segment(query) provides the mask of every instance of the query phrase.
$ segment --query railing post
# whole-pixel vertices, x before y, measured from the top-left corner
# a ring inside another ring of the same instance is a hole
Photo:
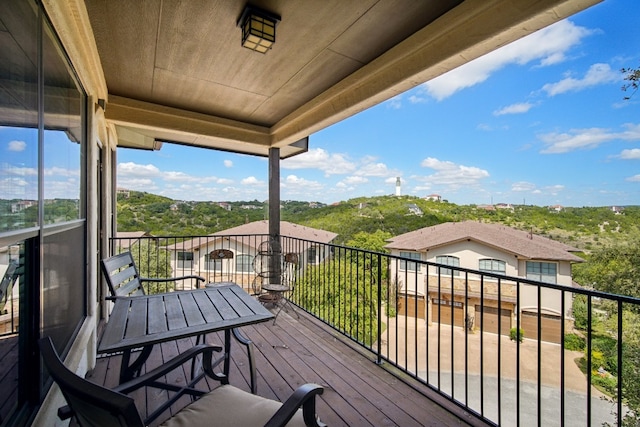
[[[382,322],[381,316],[382,310],[382,256],[379,252],[377,255],[377,261],[378,266],[377,271],[377,286],[378,290],[377,305],[378,303],[377,312],[377,341],[376,358],[376,362],[378,365],[382,365],[382,359],[381,355],[382,349],[382,336],[381,338]]]

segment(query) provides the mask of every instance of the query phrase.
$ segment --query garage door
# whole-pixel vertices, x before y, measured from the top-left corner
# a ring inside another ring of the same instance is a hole
[[[417,315],[417,318],[425,319],[425,300],[424,296],[418,295],[417,298],[414,294],[413,296],[404,296],[399,298],[398,303],[398,314],[403,315],[411,316],[412,317]]]
[[[501,334],[508,336],[511,328],[511,310],[503,309],[500,310],[500,325],[498,319],[499,318],[498,309],[494,307],[484,307],[484,311],[480,305],[476,305],[475,308],[476,311],[475,316],[475,326],[485,332],[498,333],[498,327],[500,326]]]
[[[562,339],[561,334],[561,320],[560,316],[545,314],[541,314],[541,340],[543,341],[555,343],[560,343]],[[527,312],[522,312],[521,317],[521,326],[524,331],[525,338],[538,339],[538,317],[537,313]]]
[[[464,304],[456,301],[440,300],[434,298],[432,301],[432,322],[451,325],[453,318],[454,326],[464,327]]]

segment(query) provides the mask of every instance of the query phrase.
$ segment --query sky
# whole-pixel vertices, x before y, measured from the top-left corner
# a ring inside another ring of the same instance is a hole
[[[401,177],[401,194],[425,197],[434,193],[455,204],[514,204],[579,206],[640,205],[640,95],[620,89],[624,84],[622,68],[640,66],[640,0],[606,0],[600,4],[491,53],[310,136],[309,152],[281,161],[281,199],[333,203],[357,197],[395,194],[396,178]],[[212,201],[266,200],[268,196],[268,162],[263,158],[164,143],[162,150],[155,152],[118,148],[117,186],[157,194],[179,200]],[[16,146],[20,141],[5,139],[0,129],[0,144]]]

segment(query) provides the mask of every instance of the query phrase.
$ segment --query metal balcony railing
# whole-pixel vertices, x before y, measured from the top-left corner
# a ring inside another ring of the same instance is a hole
[[[610,424],[619,426],[628,410],[625,405],[624,374],[632,363],[632,347],[627,344],[631,328],[624,313],[640,311],[640,299],[590,290],[428,262],[358,249],[283,236],[280,242],[278,278],[256,273],[254,259],[260,244],[268,240],[266,235],[213,235],[130,239],[112,239],[112,253],[131,250],[143,276],[164,277],[198,274],[210,281],[234,281],[252,293],[258,293],[265,278],[286,282],[292,286],[289,301],[370,352],[377,364],[393,366],[402,380],[423,383],[465,411],[495,425],[541,425],[580,426]],[[217,259],[213,256],[219,248],[233,252],[233,258]],[[160,291],[179,290],[182,284],[176,283]],[[295,258],[293,266],[284,262]]]

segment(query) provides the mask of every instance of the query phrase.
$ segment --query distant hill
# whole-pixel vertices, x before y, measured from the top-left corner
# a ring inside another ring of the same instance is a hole
[[[381,196],[356,198],[333,205],[295,201],[281,201],[281,219],[299,224],[331,231],[339,234],[337,243],[346,243],[358,232],[372,233],[378,230],[386,231],[394,236],[428,226],[451,221],[475,220],[499,223],[538,234],[569,244],[585,251],[640,236],[640,206],[627,206],[620,212],[616,212],[610,207],[593,207],[569,208],[514,205],[478,206],[429,201],[415,196]],[[132,191],[127,194],[118,194],[118,231],[146,231],[158,236],[169,235],[206,235],[245,223],[267,218],[268,204],[260,201],[224,202],[196,202],[178,201],[148,193]]]

